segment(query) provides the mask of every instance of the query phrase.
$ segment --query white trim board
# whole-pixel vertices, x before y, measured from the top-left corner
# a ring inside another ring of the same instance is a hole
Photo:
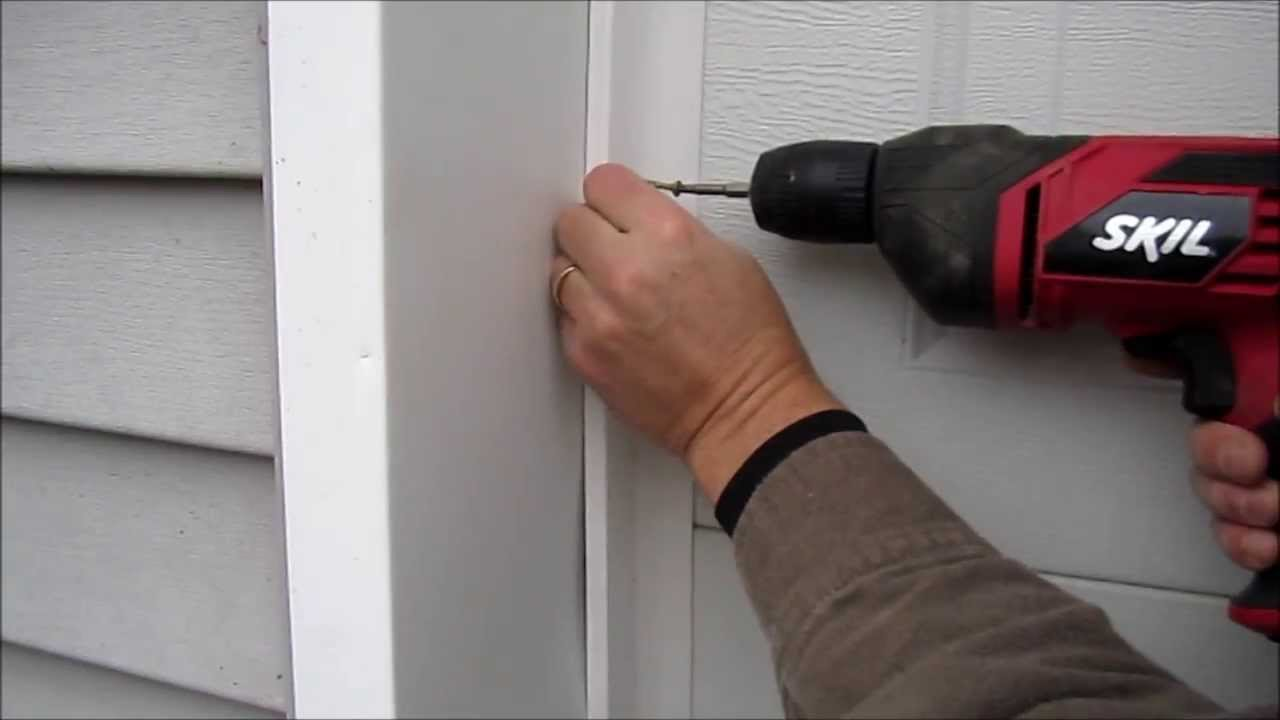
[[[585,713],[581,387],[561,358],[546,281],[555,215],[574,200],[583,174],[588,7],[581,3],[281,2],[270,4],[269,45],[271,139],[270,210],[274,244],[281,427],[279,459],[285,501],[295,714],[304,717],[580,717]]]
[[[322,10],[312,3],[269,3],[268,28],[270,147],[268,207],[273,239],[281,430],[277,458],[284,496],[295,716],[392,716],[394,712],[392,590],[386,414],[386,375],[383,300],[383,125],[380,69],[382,8],[376,3],[333,3]],[[339,99],[343,112],[321,112]]]
[[[587,717],[608,718],[610,656],[608,587],[611,577],[609,572],[608,473],[607,413],[603,401],[588,387],[583,396],[583,440],[585,575]],[[609,156],[609,118],[611,107],[612,39],[615,3],[611,0],[592,0],[589,4],[587,102],[585,141],[585,170],[607,160]]]
[[[584,402],[584,471],[586,507],[587,705],[590,717],[688,717],[691,709],[692,631],[692,549],[693,503],[689,476],[676,461],[663,457],[608,416],[598,398],[589,392]],[[705,2],[654,2],[634,3],[593,0],[590,4],[586,162],[588,169],[604,161],[621,162],[650,177],[693,178],[699,171]],[[692,199],[680,198],[693,211]]]

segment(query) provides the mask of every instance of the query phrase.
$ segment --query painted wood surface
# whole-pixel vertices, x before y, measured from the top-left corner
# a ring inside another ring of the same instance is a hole
[[[693,608],[694,612],[692,718],[782,718],[783,714],[769,646],[742,586],[734,559],[731,541],[721,531],[698,528],[694,533],[694,554]]]
[[[1225,594],[1238,588],[1246,576],[1221,557],[1205,529],[1206,518],[1188,488],[1185,434],[1190,422],[1180,409],[1176,385],[1132,378],[1123,367],[1117,345],[1095,330],[1023,338],[936,327],[915,309],[872,247],[811,247],[770,236],[756,229],[744,203],[705,202],[701,213],[712,228],[755,251],[777,285],[820,371],[846,401],[961,513],[1001,548],[1044,571]],[[885,139],[932,122],[1011,120],[1027,131],[1276,133],[1277,7],[1274,3],[818,3],[711,3],[708,16],[703,126],[703,175],[711,179],[747,176],[758,153],[780,143],[820,137]],[[1154,40],[1177,36],[1176,50]]]
[[[261,26],[263,2],[45,2],[8,0],[0,5],[0,69],[4,78],[0,99],[4,134],[0,162],[5,170],[64,173],[79,172],[253,177],[261,174],[262,157],[259,91],[265,67]]]
[[[607,413],[590,392],[585,403],[584,450],[587,496],[588,710],[595,717],[686,717],[690,708],[691,624],[691,480],[678,462],[658,454]],[[587,161],[591,166],[605,161],[622,162],[651,177],[689,177],[697,172],[702,81],[691,68],[701,67],[704,9],[700,3],[674,2],[616,3],[594,2],[588,87]],[[695,208],[686,196],[686,208]]]
[[[561,208],[577,199],[583,173],[588,7],[580,2],[508,3],[390,3],[385,3],[382,29],[384,88],[388,438],[394,554],[397,709],[403,715],[581,717],[585,710],[582,489],[582,388],[561,358],[546,274],[553,247],[551,228]]]
[[[268,8],[270,162],[265,176],[273,258],[280,401],[280,445],[275,456],[285,500],[294,715],[301,717],[391,717],[396,714],[393,657],[391,554],[394,543],[389,523],[386,430],[386,343],[383,303],[382,85],[379,68],[381,9],[377,3],[275,3]],[[330,114],[325,109],[341,104],[350,111]]]
[[[1225,598],[1060,577],[1045,577],[1107,612],[1117,631],[1140,651],[1195,688],[1230,708],[1277,702],[1277,658],[1273,646],[1257,641],[1247,631],[1221,623]],[[782,717],[768,643],[765,639],[737,575],[731,541],[719,530],[697,529],[694,538],[694,620],[693,717]]]
[[[1241,708],[1263,704],[1276,705],[1280,700],[1280,658],[1274,646],[1260,641],[1257,636],[1238,626],[1221,623],[1227,597],[1161,590],[1045,574],[1045,578],[1104,610],[1119,633],[1134,646],[1188,684],[1228,707]]]
[[[576,717],[585,713],[581,386],[561,360],[547,279],[555,215],[578,197],[583,168],[588,9],[584,3],[318,3],[271,5],[271,193],[282,407],[282,473],[286,502],[297,715],[306,716]]]
[[[3,406],[4,414],[268,455],[274,446],[271,274],[263,231],[261,194],[257,182],[195,180],[6,176],[0,186],[0,270]]]
[[[3,581],[0,608],[4,639],[174,685],[281,711],[286,705],[288,662],[284,559],[281,551],[280,507],[270,461],[256,457],[121,437],[5,418],[0,433]]]
[[[0,678],[4,691],[0,696],[0,716],[7,718],[268,718],[281,717],[280,713],[203,694],[9,643],[4,643],[0,648]]]
[[[625,695],[634,696],[634,682],[624,682],[624,677],[634,671],[624,658],[614,658],[617,645],[634,642],[617,618],[632,617],[631,595],[619,587],[618,577],[628,575],[621,550],[622,542],[610,542],[611,535],[630,536],[631,524],[619,529],[623,513],[616,512],[616,504],[628,501],[631,495],[616,473],[610,474],[610,417],[602,399],[590,387],[584,387],[582,413],[584,564],[586,667],[586,714],[588,718],[607,718],[612,704]],[[584,154],[584,169],[589,169],[609,159],[612,110],[614,35],[617,4],[611,0],[593,0],[588,3],[588,44]]]

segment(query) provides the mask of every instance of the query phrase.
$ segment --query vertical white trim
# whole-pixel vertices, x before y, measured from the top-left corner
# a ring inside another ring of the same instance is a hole
[[[395,711],[393,662],[384,353],[381,26],[380,3],[271,2],[268,25],[271,225],[273,239],[281,428],[278,460],[284,494],[295,715],[302,717],[391,717]]]
[[[257,38],[260,44],[261,66],[259,71],[260,143],[261,150],[263,216],[262,220],[263,240],[266,246],[268,264],[275,288],[274,278],[275,274],[273,218],[274,199],[272,189],[273,175],[270,154],[271,143],[270,76],[267,48],[269,21],[268,11],[269,3],[263,1],[259,8],[259,24],[257,30]],[[280,370],[277,343],[277,323],[276,300],[273,294],[271,301],[271,345],[274,361],[272,365],[272,386],[277,389],[272,398],[273,435],[272,442],[276,460],[273,464],[273,478],[275,485],[278,505],[274,508],[278,525],[277,536],[278,546],[285,554],[286,565],[283,582],[286,599],[286,618],[289,611],[288,594],[287,541],[282,464],[278,460],[281,454],[280,398],[279,387]],[[292,664],[291,658],[284,679],[284,711],[286,717],[296,717]],[[286,621],[285,637],[292,656],[292,637],[290,623]]]
[[[687,717],[691,710],[692,634],[692,553],[693,499],[689,476],[676,462],[666,459],[609,419],[598,399],[589,394],[584,406],[584,462],[587,503],[588,708],[591,716]],[[624,163],[650,177],[693,178],[699,172],[705,2],[615,3],[592,1],[589,48],[587,167],[606,160]],[[691,211],[693,199],[681,199]]]
[[[587,718],[604,718],[609,716],[609,566],[607,413],[601,398],[588,388],[584,391],[583,404],[584,541],[585,545]],[[585,166],[587,170],[608,160],[611,101],[614,0],[592,0],[589,5],[587,99]]]

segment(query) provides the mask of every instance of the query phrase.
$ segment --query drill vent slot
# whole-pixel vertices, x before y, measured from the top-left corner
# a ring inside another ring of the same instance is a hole
[[[1030,315],[1032,300],[1032,289],[1039,250],[1038,235],[1040,209],[1041,185],[1037,183],[1028,189],[1024,199],[1018,294],[1018,318],[1025,321]]]
[[[1251,254],[1261,255],[1271,257],[1280,254],[1280,188],[1263,188],[1257,200],[1258,207],[1257,230],[1256,241],[1251,249]]]
[[[1259,225],[1263,228],[1280,228],[1280,188],[1268,188],[1262,190],[1258,198],[1259,218]]]
[[[1241,291],[1247,288],[1273,288],[1280,284],[1280,188],[1269,187],[1262,190],[1258,197],[1258,214],[1257,241],[1248,250],[1228,266],[1215,283],[1219,289]]]

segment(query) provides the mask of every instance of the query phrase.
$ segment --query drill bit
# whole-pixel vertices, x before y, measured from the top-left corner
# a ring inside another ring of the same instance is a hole
[[[676,197],[683,193],[698,195],[709,195],[741,198],[749,196],[749,184],[745,182],[711,183],[684,183],[680,181],[668,182],[649,180],[650,184],[657,189],[671,192]]]

